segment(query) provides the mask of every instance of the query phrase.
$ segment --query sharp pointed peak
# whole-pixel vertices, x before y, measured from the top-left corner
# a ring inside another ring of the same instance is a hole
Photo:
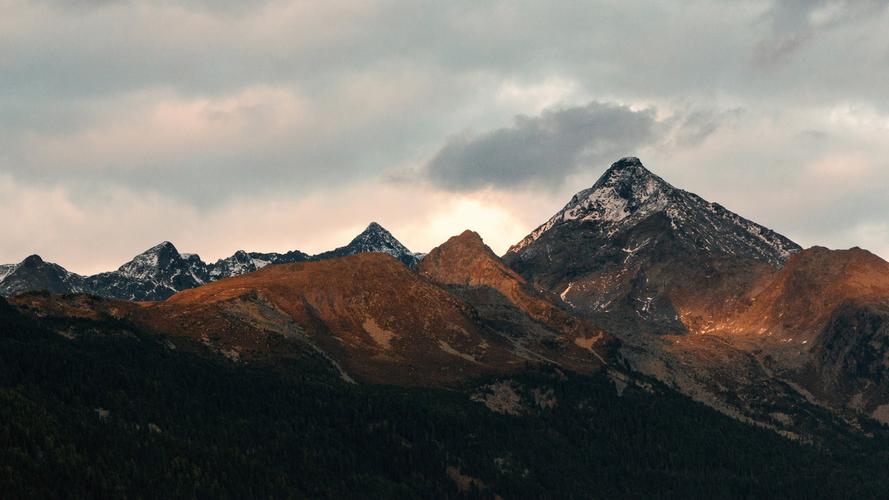
[[[358,244],[370,242],[389,242],[393,244],[400,244],[393,234],[377,222],[371,222],[365,229],[353,238],[350,244]]]
[[[348,245],[330,251],[315,255],[313,259],[323,259],[331,257],[350,255],[359,253],[378,252],[387,253],[401,260],[409,266],[414,266],[418,258],[411,252],[387,230],[375,222],[371,222],[366,229],[352,239]]]
[[[170,251],[174,252],[178,254],[179,253],[175,246],[169,241],[163,241],[155,245],[143,252],[144,253],[156,253],[162,251]]]
[[[386,233],[390,232],[378,223],[373,220],[362,232],[361,234],[372,233],[377,233],[381,232]]]
[[[166,266],[168,263],[182,260],[182,257],[174,245],[168,241],[164,241],[137,255],[130,261],[118,268],[118,272],[126,276],[141,279],[145,279],[149,276],[157,272],[158,268]]]
[[[611,164],[596,183],[594,187],[619,183],[647,182],[652,179],[659,183],[668,185],[665,181],[651,172],[648,168],[646,168],[640,159],[636,157],[624,157]]]

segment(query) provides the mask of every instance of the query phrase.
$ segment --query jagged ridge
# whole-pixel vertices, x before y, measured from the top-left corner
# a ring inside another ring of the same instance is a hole
[[[25,292],[43,290],[55,293],[70,293],[85,292],[105,297],[129,300],[163,300],[180,291],[197,287],[218,280],[256,271],[271,264],[280,264],[323,259],[363,253],[377,252],[389,254],[414,269],[420,257],[411,252],[388,231],[374,221],[345,247],[313,256],[294,249],[285,253],[264,253],[239,250],[230,257],[206,264],[197,254],[181,254],[172,243],[165,241],[141,253],[114,271],[83,277],[69,272],[56,264],[44,263],[39,256],[31,256],[20,264],[0,265],[0,296],[10,296]]]

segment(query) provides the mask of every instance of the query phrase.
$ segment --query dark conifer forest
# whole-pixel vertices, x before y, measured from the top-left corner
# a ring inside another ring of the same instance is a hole
[[[872,429],[872,438],[838,434],[829,444],[801,444],[726,417],[653,382],[627,387],[620,395],[606,375],[583,376],[545,368],[531,368],[511,378],[525,398],[533,389],[550,390],[555,406],[529,404],[521,415],[496,414],[460,390],[406,389],[400,387],[346,384],[314,357],[268,366],[248,366],[170,348],[161,340],[118,321],[26,317],[3,302],[0,323],[0,485],[3,498],[490,498],[837,498],[887,498],[889,489],[884,477],[889,455],[885,429]],[[461,489],[454,477],[466,479]]]

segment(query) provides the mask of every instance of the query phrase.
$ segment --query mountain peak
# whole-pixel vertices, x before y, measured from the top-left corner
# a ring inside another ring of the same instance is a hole
[[[377,222],[371,222],[368,226],[351,241],[350,244],[362,244],[366,242],[382,242],[397,243],[397,245],[401,245],[390,232]]]
[[[407,249],[387,230],[379,224],[375,222],[371,222],[363,232],[359,233],[348,245],[367,249],[361,251],[383,251],[374,249],[388,249],[400,251],[407,251]]]
[[[81,291],[82,277],[69,272],[57,264],[45,261],[38,255],[34,254],[29,256],[17,265],[0,266],[0,295],[11,296],[30,291],[44,290],[53,293],[65,293]]]
[[[486,285],[504,291],[512,288],[524,280],[505,265],[483,241],[475,231],[467,230],[460,234],[452,237],[444,243],[430,251],[419,264],[420,273],[439,283],[453,285]],[[504,282],[509,281],[508,287]]]
[[[145,280],[154,277],[158,277],[163,270],[168,268],[175,262],[182,260],[181,256],[178,251],[172,243],[168,241],[164,241],[148,249],[134,257],[131,261],[121,266],[117,271],[122,275],[131,278]]]
[[[601,196],[613,194],[625,199],[639,198],[642,202],[656,192],[675,189],[665,181],[648,170],[637,157],[625,157],[613,163],[591,188],[578,194],[585,193]],[[603,188],[610,188],[610,192],[607,190]]]
[[[482,238],[477,232],[467,229],[458,235],[452,236],[445,242],[431,251],[423,258],[424,262],[427,258],[432,257],[429,261],[433,261],[442,254],[461,254],[465,256],[472,255],[473,257],[478,256],[483,256],[485,260],[491,258],[499,261],[499,257],[485,244]]]
[[[627,157],[614,162],[592,187],[576,193],[565,207],[521,241],[510,249],[509,254],[522,252],[550,230],[557,227],[581,227],[600,238],[609,239],[619,233],[623,234],[657,214],[666,225],[666,231],[704,252],[719,252],[730,255],[747,254],[779,267],[793,253],[801,249],[798,245],[778,234],[741,217],[714,203],[710,203],[693,194],[674,187],[647,169],[637,157]]]
[[[516,245],[510,248],[510,252],[518,251],[535,241],[544,233],[556,225],[571,221],[589,221],[598,223],[601,227],[617,226],[641,219],[652,213],[666,209],[671,202],[672,195],[678,190],[662,179],[649,171],[637,157],[625,157],[612,164],[593,186],[575,194],[565,206],[549,220]]]
[[[624,157],[618,160],[612,164],[609,170],[617,170],[628,169],[636,167],[642,167],[644,170],[644,167],[640,159],[637,157],[627,156],[629,157]]]
[[[45,262],[39,255],[34,254],[27,257],[22,261],[20,265],[27,267],[35,267],[44,264]]]
[[[371,222],[364,231],[360,233],[347,245],[315,256],[315,260],[322,260],[327,258],[358,254],[359,253],[386,253],[401,261],[411,268],[415,267],[418,261],[418,257],[408,249],[387,230],[376,222]]]
[[[459,242],[463,244],[469,244],[485,246],[482,238],[477,232],[467,229],[460,234],[449,239],[449,241]]]
[[[180,253],[173,244],[168,241],[163,241],[145,251],[144,253],[152,252],[171,251],[178,253]]]

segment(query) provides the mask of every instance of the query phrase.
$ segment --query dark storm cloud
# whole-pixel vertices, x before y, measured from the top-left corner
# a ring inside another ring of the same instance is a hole
[[[651,143],[657,138],[655,112],[651,109],[635,111],[626,106],[593,102],[583,107],[549,110],[536,117],[517,116],[512,126],[480,134],[466,133],[453,138],[439,150],[426,167],[428,177],[441,187],[457,190],[469,190],[491,186],[506,187],[534,184],[549,186],[559,186],[564,179],[582,165],[592,163],[601,163],[622,155],[635,152],[640,147]]]

